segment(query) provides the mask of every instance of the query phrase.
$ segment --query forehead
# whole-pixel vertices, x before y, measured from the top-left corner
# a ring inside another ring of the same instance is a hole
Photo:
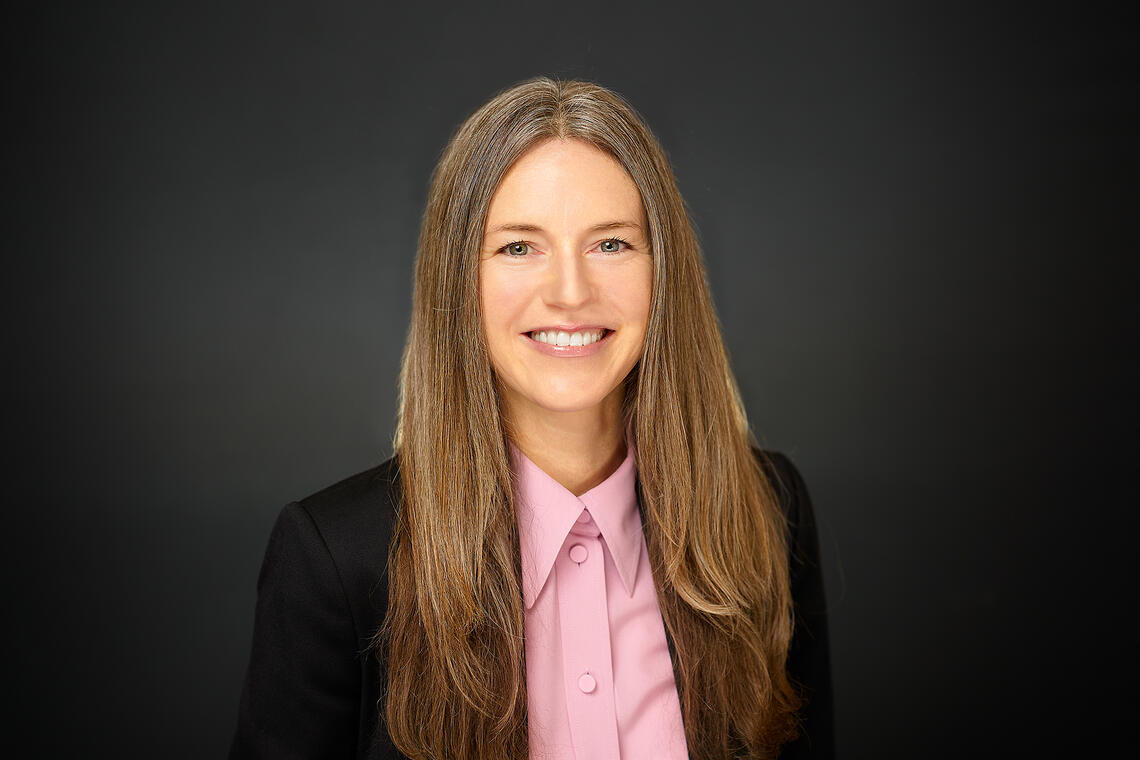
[[[574,139],[550,139],[528,150],[507,172],[493,196],[488,213],[488,226],[505,222],[523,222],[566,227],[588,226],[593,223],[620,217],[644,220],[641,196],[631,177],[613,157],[585,141]]]

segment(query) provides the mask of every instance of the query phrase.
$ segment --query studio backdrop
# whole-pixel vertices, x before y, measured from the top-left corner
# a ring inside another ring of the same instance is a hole
[[[1135,521],[1126,509],[1136,374],[1122,349],[1134,335],[1135,233],[1121,222],[1136,215],[1135,84],[1126,77],[1124,24],[1086,14],[942,3],[687,5],[270,4],[109,2],[29,7],[4,29],[12,123],[21,137],[4,147],[9,182],[6,351],[13,448],[7,547],[16,738],[31,740],[35,756],[222,757],[232,734],[250,641],[258,569],[273,520],[283,505],[390,457],[399,359],[408,326],[415,243],[431,170],[456,125],[494,92],[534,75],[592,79],[621,93],[643,114],[666,148],[702,243],[712,291],[753,429],[762,446],[788,454],[803,474],[819,518],[830,619],[840,758],[1092,755],[1116,741],[1130,704],[1113,685],[1122,681],[1125,559]]]

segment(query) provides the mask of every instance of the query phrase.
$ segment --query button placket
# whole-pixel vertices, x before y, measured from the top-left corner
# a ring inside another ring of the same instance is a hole
[[[611,643],[603,550],[600,536],[568,535],[558,563],[557,593],[560,612],[559,622],[562,635],[563,684],[571,732],[575,747],[582,757],[616,757],[619,751],[613,685]]]

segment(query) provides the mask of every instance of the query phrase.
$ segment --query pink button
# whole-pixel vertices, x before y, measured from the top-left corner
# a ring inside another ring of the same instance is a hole
[[[583,524],[590,522],[591,518],[590,514],[584,509],[577,519],[577,522]]]
[[[578,680],[578,686],[583,693],[590,693],[594,691],[596,687],[596,680],[588,673],[584,673]]]
[[[576,543],[569,551],[570,559],[579,564],[586,560],[588,556],[588,551],[585,546]]]

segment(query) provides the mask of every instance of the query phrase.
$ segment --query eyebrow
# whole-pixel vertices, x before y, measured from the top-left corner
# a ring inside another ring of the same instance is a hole
[[[494,227],[488,230],[488,234],[493,234],[504,231],[531,232],[544,232],[545,230],[541,227],[536,225],[524,223],[506,223]],[[627,228],[631,228],[641,231],[641,225],[632,221],[616,220],[595,225],[589,228],[587,232],[594,232],[614,229]]]

